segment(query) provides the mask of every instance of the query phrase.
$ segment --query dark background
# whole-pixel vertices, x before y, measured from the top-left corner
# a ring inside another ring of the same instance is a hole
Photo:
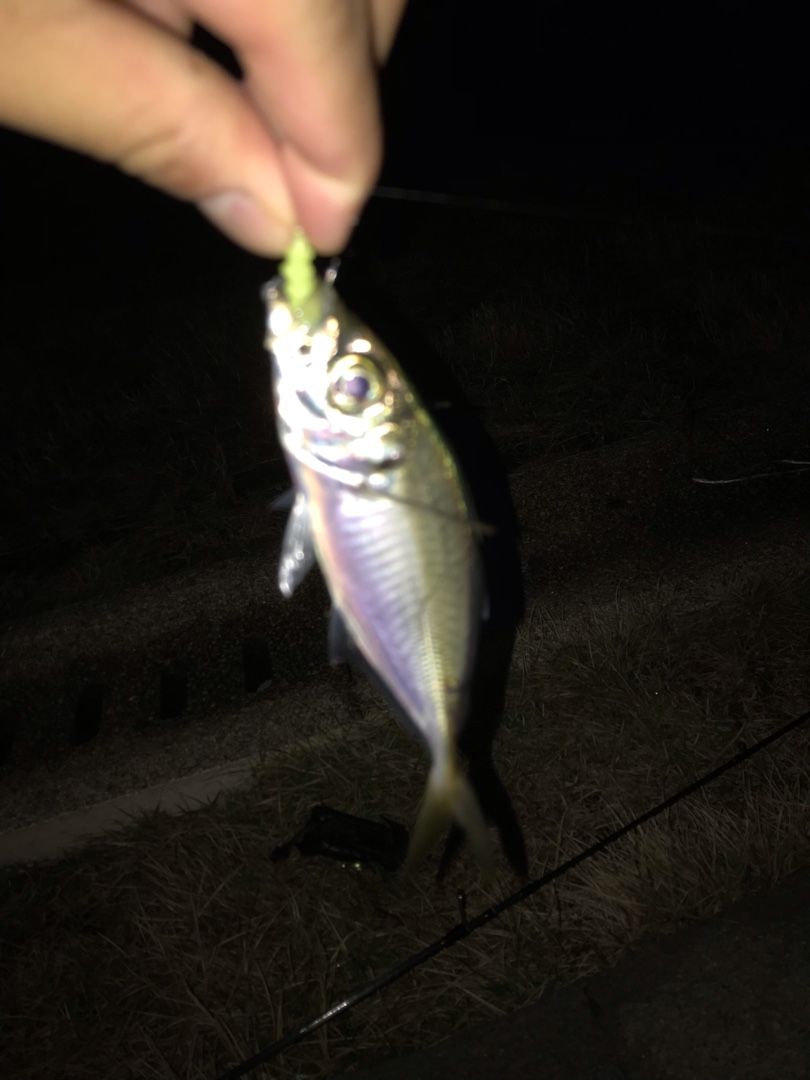
[[[703,198],[747,192],[759,186],[792,190],[805,182],[793,174],[806,132],[807,67],[797,18],[776,7],[714,2],[694,6],[563,3],[472,5],[449,2],[412,4],[385,81],[389,130],[388,177],[410,184],[467,190],[513,192],[560,199],[612,197],[626,202],[658,196]]]
[[[384,184],[439,191],[636,209],[713,214],[726,220],[736,214],[783,229],[807,221],[807,64],[799,17],[786,7],[709,2],[698,7],[554,2],[477,5],[454,0],[412,0],[383,83],[387,132]],[[7,264],[14,264],[13,289],[23,295],[35,288],[45,262],[78,271],[100,259],[126,277],[133,259],[149,262],[166,256],[167,238],[203,244],[209,227],[197,221],[195,213],[102,166],[10,133],[3,133],[0,210]],[[32,263],[36,270],[34,281],[25,275]]]
[[[807,67],[799,16],[775,6],[714,3],[662,6],[413,0],[382,82],[388,150],[381,185],[403,191],[372,197],[342,272],[345,289],[352,285],[352,262],[361,285],[346,294],[361,307],[377,285],[407,322],[440,347],[444,329],[455,324],[457,369],[479,407],[496,405],[491,380],[506,379],[502,415],[484,419],[511,425],[533,392],[546,395],[545,429],[531,440],[557,445],[546,431],[567,408],[572,431],[583,412],[597,418],[626,414],[643,427],[656,394],[677,410],[700,397],[693,387],[711,384],[714,401],[742,391],[740,352],[751,350],[749,398],[759,398],[773,362],[762,362],[742,321],[750,315],[758,337],[806,344],[804,308],[810,164],[806,135]],[[228,522],[243,496],[287,483],[272,431],[258,289],[275,268],[224,240],[195,210],[93,161],[9,131],[0,134],[0,226],[6,279],[0,341],[5,386],[0,409],[0,488],[5,512],[0,547],[0,606],[6,614],[54,604],[221,553],[239,532]],[[523,340],[506,341],[503,321],[495,314],[491,347],[471,322],[469,350],[457,321],[490,299],[494,285],[515,305],[520,291],[546,304],[525,312]],[[527,371],[538,339],[564,325],[571,379],[553,391]],[[636,329],[651,341],[668,336],[655,365],[621,342]],[[653,232],[611,237],[594,233],[592,222],[648,222]],[[587,366],[629,348],[626,367],[596,379]],[[492,212],[462,218],[453,206],[466,197],[492,201]],[[447,197],[447,206],[419,206],[401,197],[422,191]],[[532,238],[510,207],[534,210]],[[694,237],[718,233],[731,239],[712,251]],[[198,43],[227,63],[227,52],[200,32]],[[784,312],[777,337],[770,328],[773,312]],[[374,318],[382,316],[384,296],[373,296]],[[630,384],[645,372],[643,394]],[[805,369],[791,360],[798,385]]]

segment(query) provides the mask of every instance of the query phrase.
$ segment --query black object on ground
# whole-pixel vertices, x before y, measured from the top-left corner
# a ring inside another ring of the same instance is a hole
[[[375,863],[390,871],[397,870],[404,860],[409,838],[407,828],[385,817],[379,822],[347,814],[324,805],[318,805],[313,808],[303,829],[289,841],[274,849],[271,855],[273,861],[286,859],[294,846],[304,855],[321,855],[347,862],[364,864]]]
[[[600,854],[628,834],[699,791],[723,775],[809,722],[809,710],[784,723],[755,743],[744,747],[732,757],[633,819],[624,823],[612,832],[486,909],[470,920],[458,924],[441,937],[371,980],[312,1020],[262,1048],[254,1055],[220,1074],[217,1080],[236,1080],[276,1057],[290,1046],[369,998],[374,996],[406,974],[446,949],[455,945],[510,908],[520,903],[582,863]]]

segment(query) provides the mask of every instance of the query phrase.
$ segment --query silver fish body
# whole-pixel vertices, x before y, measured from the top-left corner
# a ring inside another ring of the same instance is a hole
[[[382,343],[347,310],[328,280],[303,313],[290,308],[280,281],[267,286],[268,344],[273,356],[274,390],[279,435],[293,479],[295,500],[286,530],[279,572],[280,590],[288,597],[317,559],[333,601],[333,659],[342,659],[339,638],[343,631],[426,744],[432,760],[425,800],[412,838],[410,862],[419,857],[452,818],[462,825],[483,863],[489,860],[489,842],[478,804],[459,768],[455,744],[466,717],[482,607],[482,579],[475,524],[456,461],[398,364]]]

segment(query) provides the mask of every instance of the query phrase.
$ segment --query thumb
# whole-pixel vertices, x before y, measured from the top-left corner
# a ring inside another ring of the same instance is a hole
[[[193,201],[230,237],[259,254],[277,254],[287,247],[295,219],[276,145],[239,83],[177,36],[123,6],[100,0],[22,0],[0,4],[0,123],[100,158],[175,196]]]

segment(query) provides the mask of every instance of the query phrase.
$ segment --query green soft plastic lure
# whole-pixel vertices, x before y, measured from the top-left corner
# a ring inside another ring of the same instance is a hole
[[[315,251],[302,231],[298,228],[280,266],[280,272],[284,287],[285,296],[292,309],[303,312],[308,300],[315,294],[318,284],[314,262]]]

